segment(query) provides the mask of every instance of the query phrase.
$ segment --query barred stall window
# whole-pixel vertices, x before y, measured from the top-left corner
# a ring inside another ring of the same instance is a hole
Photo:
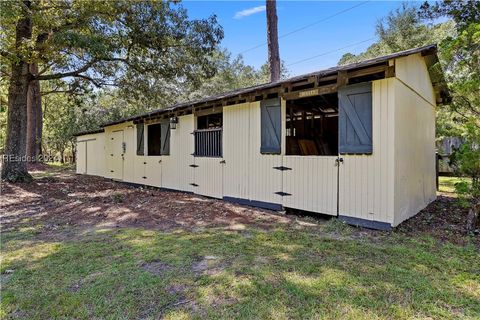
[[[197,117],[197,129],[194,133],[195,145],[195,151],[194,155],[197,157],[222,157],[222,132],[223,118],[221,113],[213,114],[202,116]]]

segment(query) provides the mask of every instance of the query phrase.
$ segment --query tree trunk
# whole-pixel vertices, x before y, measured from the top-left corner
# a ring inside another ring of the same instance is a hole
[[[72,154],[72,163],[75,164],[76,162],[76,145],[73,141],[71,144]]]
[[[33,161],[37,161],[41,152],[41,144],[43,127],[42,104],[40,90],[40,84],[38,80],[34,80],[29,82],[29,86],[27,104],[27,156]],[[38,67],[37,63],[32,63],[30,66],[30,72],[33,76],[38,73]]]
[[[278,19],[276,11],[276,0],[266,0],[267,29],[268,45],[268,57],[270,72],[270,78],[271,82],[278,81],[280,78],[280,60],[278,40],[278,29],[277,25]]]
[[[480,228],[480,202],[479,202],[475,204],[474,204],[469,211],[467,218],[467,230],[468,232],[472,232],[476,230],[478,228]]]
[[[40,83],[37,79],[37,90],[38,94],[37,97],[36,118],[36,131],[37,129],[36,138],[36,144],[35,142],[36,148],[35,153],[37,157],[38,160],[42,154],[43,132],[43,119],[42,100],[40,92]]]
[[[36,85],[39,81],[31,81],[28,86],[27,105],[27,145],[26,154],[30,161],[35,161],[36,152],[35,151],[37,138],[36,137],[37,133],[36,126],[36,114],[37,116],[36,107]],[[30,73],[33,74],[36,68],[36,64],[29,65]]]
[[[27,109],[27,103],[28,89],[30,78],[29,66],[24,57],[20,56],[18,60],[13,62],[11,68],[8,96],[7,134],[6,139],[5,156],[2,167],[1,177],[7,181],[16,182],[30,181],[32,177],[28,174],[26,157]],[[16,29],[16,48],[19,49],[24,41],[30,39],[32,35],[32,24],[29,11],[31,5],[30,1],[24,1],[25,8],[23,12],[23,17],[17,22]]]

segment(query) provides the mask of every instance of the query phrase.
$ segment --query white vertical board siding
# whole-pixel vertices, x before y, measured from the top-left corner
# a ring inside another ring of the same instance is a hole
[[[165,188],[184,191],[192,191],[192,186],[189,184],[193,183],[193,168],[189,166],[194,163],[194,159],[192,155],[194,151],[194,139],[192,133],[194,130],[194,115],[187,115],[178,117],[177,129],[170,129],[170,155],[162,156],[162,187]]]
[[[395,80],[396,103],[395,114],[395,209],[394,226],[416,214],[436,198],[435,146],[435,107],[426,99],[399,80]]]
[[[137,130],[137,125],[135,125],[133,129],[133,146],[132,150],[133,154],[133,181],[132,182],[138,184],[144,184],[146,179],[146,156],[142,155],[137,155],[137,140],[138,142],[137,135],[138,131]],[[146,145],[145,141],[146,137],[146,133],[144,131],[144,154],[146,154]]]
[[[86,174],[87,157],[87,153],[86,142],[84,141],[84,137],[77,137],[76,156],[76,173],[79,174]]]
[[[338,168],[336,164],[336,156],[284,156],[282,165],[291,169],[283,171],[283,191],[290,194],[283,197],[283,206],[298,209],[332,215],[337,215],[337,181]]]
[[[273,168],[282,166],[282,155],[269,155],[260,153],[261,139],[261,115],[260,102],[254,102],[250,104],[250,112],[249,161],[249,176],[248,187],[249,199],[259,201],[277,204],[282,204],[282,197],[275,192],[282,192],[282,171]],[[282,100],[282,150],[285,150],[285,102]],[[236,139],[240,140],[241,136]]]
[[[198,167],[194,169],[195,180],[195,184],[198,184],[193,189],[195,193],[206,196],[217,198],[223,198],[223,169],[222,158],[196,157],[195,159],[195,163]]]
[[[112,132],[110,143],[111,143],[111,151],[113,156],[111,156],[112,160],[111,171],[112,175],[110,176],[114,179],[119,180],[123,180],[123,150],[122,146],[124,135],[124,130],[117,130]]]
[[[104,138],[104,133],[97,133],[95,134],[90,134],[77,137],[77,153],[76,157],[77,167],[77,173],[84,174],[101,176],[105,176],[105,161]]]
[[[135,155],[134,158],[134,169],[133,167],[134,175],[134,180],[133,182],[137,184],[144,184],[146,179],[146,157],[144,156],[139,156]]]
[[[250,128],[250,103],[242,104],[224,107],[223,112],[223,157],[225,161],[223,176],[224,185],[223,194],[226,197],[231,197],[239,199],[250,199],[249,188],[250,166],[249,168],[250,154],[249,142]]]
[[[111,126],[105,128],[105,176],[110,179],[114,177],[112,172],[114,163],[112,153],[113,155],[113,145],[112,141],[113,133],[114,128],[118,129],[118,126]]]
[[[91,140],[85,141],[86,147],[86,173],[90,175],[94,175],[101,176],[104,174],[104,160],[103,143],[104,145],[103,138],[103,134],[98,134]]]
[[[144,184],[151,186],[157,187],[161,187],[162,185],[162,167],[161,156],[147,156],[145,159],[146,164],[145,165]]]
[[[135,164],[136,146],[135,133],[136,129],[133,123],[128,123],[124,130],[124,140],[126,148],[124,153],[123,170],[123,181],[128,182],[135,183],[135,175],[134,168]]]
[[[432,86],[426,64],[423,58],[420,53],[408,56],[395,59],[395,77],[406,84],[416,92],[427,100],[430,104],[435,105],[435,93]]]
[[[128,157],[126,159],[123,152],[122,143],[125,142],[127,143],[126,147],[126,151],[128,154],[128,140],[124,140],[129,136],[124,134],[128,127],[132,126],[132,122],[127,122],[119,124],[106,127],[105,128],[105,177],[118,180],[123,180],[125,162]]]
[[[394,78],[389,78],[372,82],[372,131],[373,151],[372,155],[340,155],[344,160],[340,166],[339,179],[339,214],[346,216],[393,224],[394,206],[394,160],[395,96]]]

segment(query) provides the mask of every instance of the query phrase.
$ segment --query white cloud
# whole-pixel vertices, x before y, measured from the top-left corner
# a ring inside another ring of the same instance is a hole
[[[266,6],[265,5],[254,7],[246,9],[236,12],[234,16],[235,19],[240,19],[258,13],[263,12],[266,10]]]

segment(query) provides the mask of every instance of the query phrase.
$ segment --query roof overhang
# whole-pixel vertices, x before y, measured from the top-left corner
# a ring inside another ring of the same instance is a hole
[[[156,110],[116,121],[105,123],[103,127],[109,126],[129,121],[139,122],[160,117],[167,117],[189,113],[202,108],[216,107],[221,108],[225,106],[246,102],[257,101],[269,98],[273,95],[280,96],[287,100],[302,97],[302,95],[316,95],[336,92],[339,87],[346,84],[353,79],[360,79],[366,76],[380,74],[387,78],[395,75],[394,67],[389,62],[394,59],[420,53],[424,57],[435,93],[438,104],[449,103],[451,99],[438,58],[436,45],[428,45],[383,56],[356,63],[335,67],[278,81],[240,89],[219,94],[197,100],[177,104],[170,107]],[[82,135],[87,133],[79,133]]]

